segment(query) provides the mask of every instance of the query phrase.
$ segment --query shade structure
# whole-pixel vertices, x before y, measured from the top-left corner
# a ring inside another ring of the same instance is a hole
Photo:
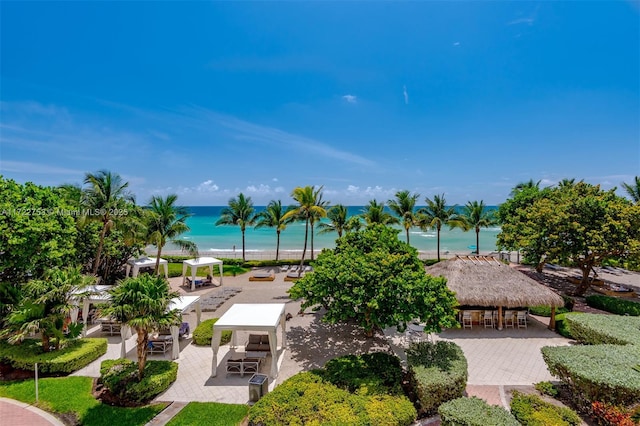
[[[217,376],[217,354],[220,344],[222,331],[228,330],[232,331],[232,339],[231,343],[232,347],[236,347],[236,332],[240,330],[247,331],[258,331],[267,332],[269,336],[270,353],[272,357],[271,362],[271,369],[270,373],[271,377],[276,377],[278,372],[277,359],[277,331],[279,324],[282,329],[282,349],[286,348],[286,336],[285,303],[277,304],[234,304],[213,326],[213,335],[211,344],[213,353],[211,377]]]
[[[183,261],[183,269],[182,273],[183,277],[183,286],[186,281],[186,276],[187,268],[191,267],[191,290],[195,290],[195,282],[197,270],[200,267],[209,267],[210,275],[213,275],[213,266],[218,264],[220,276],[220,285],[222,285],[223,269],[223,261],[215,258],[209,257],[198,257],[200,258],[191,259]]]
[[[76,323],[80,308],[82,309],[83,327],[82,335],[86,338],[87,322],[90,305],[93,304],[105,303],[109,301],[110,297],[107,291],[113,286],[105,285],[92,285],[81,289],[77,289],[73,293],[77,295],[73,297],[73,303],[76,307],[71,310],[71,321]]]
[[[180,296],[180,297],[172,299],[168,307],[169,311],[176,309],[183,314],[188,312],[193,306],[196,309],[197,325],[199,325],[201,321],[201,313],[200,296]],[[174,325],[170,327],[173,342],[172,349],[172,359],[178,359],[180,350],[179,339],[179,325]]]
[[[151,257],[144,257],[137,259],[128,259],[126,267],[126,275],[128,278],[130,271],[132,277],[136,277],[138,275],[140,268],[149,267],[155,267],[157,258]],[[168,261],[161,258],[159,264],[164,270],[165,276],[168,280]]]

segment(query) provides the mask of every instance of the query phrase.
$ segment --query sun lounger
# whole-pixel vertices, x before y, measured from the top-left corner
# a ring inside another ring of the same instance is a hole
[[[288,272],[284,278],[284,281],[295,281],[304,276],[304,271],[303,273],[299,273],[296,271],[290,272],[292,271]]]
[[[147,354],[157,354],[159,353],[164,354],[172,347],[173,341],[172,337],[169,335],[159,335],[154,338],[149,338],[147,346]]]
[[[288,271],[290,267],[290,265],[284,265],[280,267],[280,272],[288,272]]]
[[[101,321],[101,332],[106,333],[110,334],[108,335],[113,335],[120,334],[122,324],[119,322],[111,320]]]
[[[275,280],[275,273],[271,270],[267,272],[256,272],[252,274],[249,278],[249,281],[271,281]]]
[[[247,342],[245,345],[245,352],[270,352],[269,335],[262,335],[250,334]]]

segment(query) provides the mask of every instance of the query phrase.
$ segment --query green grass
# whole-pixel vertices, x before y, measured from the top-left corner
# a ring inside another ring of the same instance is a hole
[[[91,393],[93,379],[89,377],[70,376],[61,378],[44,378],[39,380],[39,403],[35,404],[35,380],[28,380],[16,382],[0,382],[0,396],[18,400],[30,404],[34,404],[40,408],[55,413],[74,413],[81,424],[95,426],[132,425],[144,425],[164,409],[165,404],[155,404],[142,407],[132,408],[115,407],[103,404],[96,400]]]
[[[223,265],[223,276],[230,276],[234,275],[234,268],[236,275],[240,275],[249,271],[251,269],[233,265]],[[182,275],[182,271],[183,265],[180,263],[168,263],[168,273],[170,277],[177,277]],[[197,269],[196,276],[201,277],[206,277],[209,272],[209,266],[205,267],[201,267]],[[219,277],[219,270],[218,265],[214,265],[214,277]],[[188,269],[187,274],[191,274],[190,269]]]
[[[246,405],[217,403],[213,402],[190,402],[172,419],[166,425],[171,426],[195,425],[218,426],[230,426],[240,424],[247,415],[249,407]]]

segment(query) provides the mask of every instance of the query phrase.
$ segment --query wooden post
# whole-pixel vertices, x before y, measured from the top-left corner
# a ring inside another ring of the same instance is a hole
[[[548,328],[553,331],[555,331],[555,315],[556,309],[553,305],[551,308],[551,315],[549,324]]]
[[[503,326],[503,311],[502,306],[499,306],[498,309],[498,330],[502,330]]]

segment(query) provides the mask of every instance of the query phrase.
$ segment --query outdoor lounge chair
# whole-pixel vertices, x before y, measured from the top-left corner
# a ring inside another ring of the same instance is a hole
[[[101,323],[101,332],[106,333],[110,334],[108,335],[113,335],[120,334],[122,324],[119,322],[112,320],[103,320]]]
[[[289,271],[284,278],[284,281],[295,281],[301,278],[305,275],[304,272],[300,273],[300,275],[298,271]]]
[[[169,335],[160,335],[154,338],[149,338],[147,348],[147,353],[152,354],[160,353],[164,354],[172,347],[173,341],[172,337]]]
[[[250,334],[247,342],[245,345],[245,352],[270,352],[269,335],[262,335]]]
[[[249,278],[249,281],[271,281],[275,280],[275,273],[271,270],[267,272],[256,272],[252,274]]]

